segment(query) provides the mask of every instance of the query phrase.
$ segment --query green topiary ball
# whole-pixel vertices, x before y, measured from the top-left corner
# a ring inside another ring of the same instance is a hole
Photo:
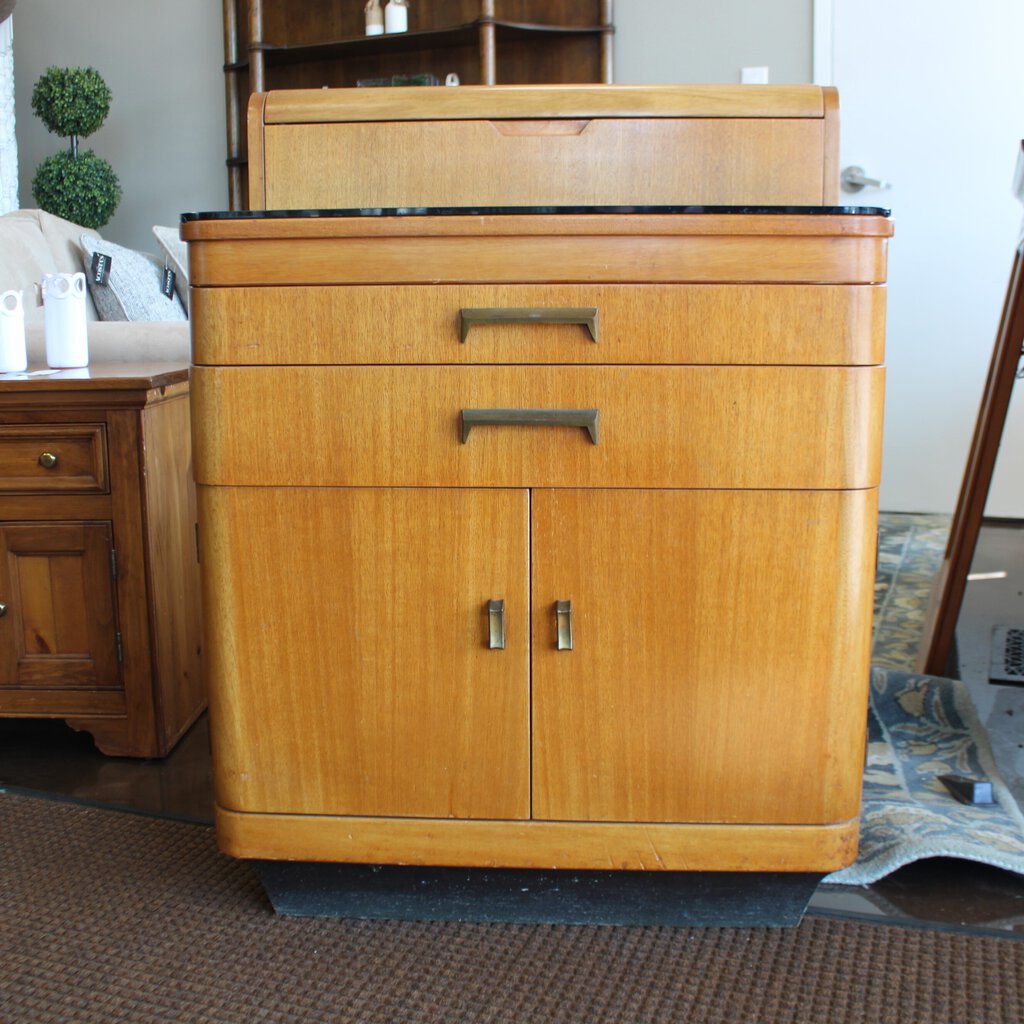
[[[96,155],[89,149],[75,157],[66,150],[44,160],[38,168],[32,183],[33,196],[39,208],[82,226],[94,229],[102,227],[110,220],[121,198],[120,184],[109,163]]]
[[[76,67],[68,68],[50,67],[39,79],[34,87],[31,99],[32,110],[43,122],[50,132],[63,136],[76,136],[87,137],[100,127],[109,112],[111,100],[111,92],[98,72],[90,67]]]

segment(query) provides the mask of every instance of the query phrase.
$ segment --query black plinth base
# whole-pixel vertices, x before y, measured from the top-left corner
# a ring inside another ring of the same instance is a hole
[[[253,861],[276,913],[287,915],[412,920],[574,924],[745,927],[788,927],[798,925],[822,874],[534,870],[420,867]]]

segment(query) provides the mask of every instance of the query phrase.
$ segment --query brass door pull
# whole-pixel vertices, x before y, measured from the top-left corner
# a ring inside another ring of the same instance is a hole
[[[558,600],[555,607],[556,617],[557,640],[556,644],[557,650],[573,650],[572,621],[572,600]]]
[[[56,466],[58,459],[56,455],[50,452],[43,452],[38,459],[38,464],[42,467],[48,469],[54,468]]]
[[[489,649],[505,649],[505,600],[491,600],[488,604],[489,638]]]
[[[473,426],[501,426],[518,425],[541,426],[571,426],[585,429],[595,446],[598,442],[598,427],[599,411],[595,409],[563,410],[535,409],[462,409],[461,414],[461,440],[464,445]]]
[[[599,310],[595,307],[521,307],[519,308],[464,308],[460,310],[460,342],[465,343],[471,327],[478,324],[524,323],[553,324],[577,324],[585,326],[595,344],[599,339]]]

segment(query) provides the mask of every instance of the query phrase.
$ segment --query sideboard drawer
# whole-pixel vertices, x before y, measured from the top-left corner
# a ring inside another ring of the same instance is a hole
[[[196,365],[563,363],[870,365],[882,362],[886,292],[883,285],[773,284],[583,285],[455,284],[441,285],[197,288],[191,293]]]
[[[195,468],[198,483],[231,485],[756,488],[866,488],[878,484],[884,370],[880,367],[845,368],[714,366],[616,366],[328,367],[197,367],[193,369]],[[514,419],[507,411],[572,411],[574,425],[474,425],[473,413],[503,409],[505,415],[485,419]]]
[[[64,424],[60,425],[0,425],[0,492],[45,492],[105,493],[108,489],[105,427],[100,424]]]

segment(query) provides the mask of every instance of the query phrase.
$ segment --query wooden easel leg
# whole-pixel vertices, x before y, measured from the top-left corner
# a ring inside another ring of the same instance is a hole
[[[933,585],[916,667],[917,671],[935,675],[945,675],[971,564],[974,555],[1024,341],[1024,245],[1023,241],[1016,253],[989,371],[964,477],[943,562]]]

